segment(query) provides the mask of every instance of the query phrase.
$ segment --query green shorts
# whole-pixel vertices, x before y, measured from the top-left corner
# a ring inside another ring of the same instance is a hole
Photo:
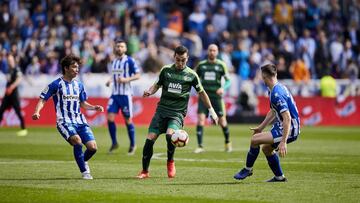
[[[222,98],[210,98],[210,101],[215,111],[219,117],[226,116],[225,106],[224,102]],[[202,113],[208,116],[209,112],[207,107],[204,104],[200,98],[198,101],[198,114]]]
[[[180,113],[173,112],[169,112],[157,109],[155,114],[150,124],[148,131],[150,133],[156,133],[154,134],[159,135],[164,133],[168,130],[166,129],[171,128],[175,130],[182,129],[183,127],[184,116]]]

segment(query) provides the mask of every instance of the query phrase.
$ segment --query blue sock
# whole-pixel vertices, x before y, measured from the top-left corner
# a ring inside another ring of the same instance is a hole
[[[129,137],[130,142],[130,146],[133,146],[131,147],[135,146],[135,129],[134,124],[130,123],[132,124],[127,124],[128,137]]]
[[[251,146],[247,155],[246,163],[246,167],[251,168],[252,168],[258,156],[260,149],[259,145],[258,147],[254,148],[252,147]]]
[[[115,122],[108,121],[108,129],[111,137],[112,143],[113,145],[117,144],[116,129],[116,127]]]
[[[77,144],[73,146],[73,149],[74,157],[80,170],[80,172],[82,172],[86,171],[84,157],[84,155],[82,151],[82,146],[81,144]]]
[[[86,149],[85,153],[84,154],[84,161],[88,161],[96,152],[98,150],[92,150]]]
[[[283,176],[283,173],[281,168],[279,159],[277,155],[278,154],[274,154],[270,156],[268,156],[266,157],[268,161],[268,164],[271,169],[273,172],[275,176]]]

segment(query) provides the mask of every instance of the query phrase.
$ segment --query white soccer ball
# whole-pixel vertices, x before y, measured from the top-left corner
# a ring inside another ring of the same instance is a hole
[[[183,130],[174,130],[176,131],[172,134],[171,139],[172,144],[177,147],[182,147],[186,146],[189,141],[189,136],[187,132]]]

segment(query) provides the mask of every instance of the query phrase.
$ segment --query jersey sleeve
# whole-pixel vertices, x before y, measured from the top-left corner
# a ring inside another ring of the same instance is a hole
[[[163,67],[161,70],[157,80],[157,81],[154,83],[160,87],[164,86],[163,85],[164,79],[165,69],[167,68]]]
[[[140,73],[140,69],[138,65],[134,59],[133,58],[129,58],[129,67],[130,75],[131,75],[135,74]]]
[[[287,105],[286,99],[284,95],[277,92],[273,93],[271,101],[271,102],[275,108],[276,108],[279,113],[285,112],[285,111],[289,110],[288,103]]]
[[[194,72],[194,76],[195,76],[192,82],[192,85],[199,94],[201,92],[204,91],[203,87],[200,80],[199,76]]]
[[[58,89],[58,83],[55,81],[51,83],[46,87],[45,88],[41,93],[40,96],[40,98],[45,100],[46,101],[55,94],[56,94],[56,93]]]
[[[79,84],[80,88],[79,98],[80,102],[83,102],[87,100],[88,98],[83,85],[81,82],[80,85]]]

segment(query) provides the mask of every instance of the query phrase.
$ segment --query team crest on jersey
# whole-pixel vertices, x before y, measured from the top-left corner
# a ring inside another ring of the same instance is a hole
[[[168,92],[180,94],[182,91],[182,85],[179,83],[169,83],[168,88]]]
[[[217,66],[215,66],[215,70],[218,71],[219,69],[219,67]]]
[[[171,78],[171,74],[169,73],[167,73],[167,75],[170,79]]]
[[[191,81],[191,77],[187,76],[185,76],[184,75],[183,80],[187,81]]]

